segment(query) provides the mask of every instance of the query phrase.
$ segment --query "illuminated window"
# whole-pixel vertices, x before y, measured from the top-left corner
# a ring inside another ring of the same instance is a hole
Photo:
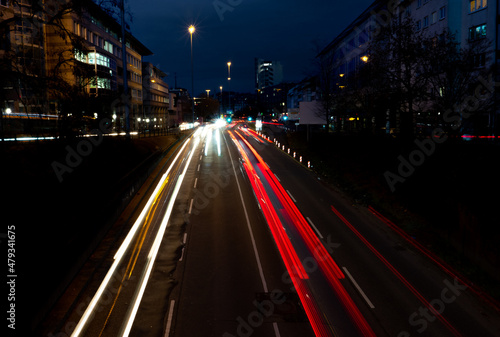
[[[87,55],[85,55],[82,51],[75,49],[74,51],[75,59],[78,61],[85,63],[87,63]]]
[[[486,24],[482,25],[476,26],[469,28],[469,41],[473,41],[481,39],[486,38]]]
[[[487,7],[487,0],[471,0],[470,3],[470,11],[471,13],[482,9]]]
[[[98,89],[111,89],[111,80],[107,78],[102,78],[98,77],[97,79]],[[90,88],[95,88],[95,80],[92,80],[90,83]]]
[[[97,65],[105,66],[105,67],[109,68],[111,67],[111,63],[109,58],[101,54],[97,53]],[[94,64],[96,63],[96,59],[95,54],[96,53],[92,52],[88,54],[88,63],[90,64]]]

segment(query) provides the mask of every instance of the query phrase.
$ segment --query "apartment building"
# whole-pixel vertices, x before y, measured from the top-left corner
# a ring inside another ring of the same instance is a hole
[[[2,75],[0,79],[0,108],[3,113],[34,113],[44,110],[46,103],[46,91],[39,90],[40,80],[45,74],[45,65],[46,53],[44,27],[42,23],[45,18],[44,12],[34,12],[31,6],[20,1],[14,4],[7,0],[0,0],[0,16],[1,20],[0,27],[0,68]]]
[[[100,101],[95,106],[95,111],[77,111],[83,114],[103,114],[113,116],[116,129],[125,129],[125,99],[130,109],[130,126],[132,130],[138,128],[143,109],[143,78],[142,69],[143,57],[153,53],[130,33],[126,32],[126,60],[122,60],[121,25],[107,12],[90,0],[83,6],[65,14],[57,20],[50,20],[61,9],[57,0],[45,1],[40,13],[32,13],[31,5],[22,1],[13,6],[9,0],[2,0],[0,7],[3,18],[12,18],[1,26],[1,42],[0,57],[2,61],[2,69],[10,72],[15,93],[21,92],[23,96],[17,95],[7,95],[1,104],[15,112],[27,112],[24,102],[29,101],[33,107],[27,110],[37,110],[52,114],[72,114],[78,108],[77,104],[70,106],[62,104],[64,99],[77,101],[75,96],[84,95]],[[27,87],[30,83],[26,77],[44,79],[44,85]],[[123,96],[124,76],[127,76],[128,90],[127,95]],[[9,82],[3,81],[2,85],[8,88]],[[6,64],[6,60],[12,60],[11,64]],[[34,98],[41,96],[43,100]],[[24,95],[29,99],[23,100]]]
[[[322,50],[317,57],[320,62],[322,75],[330,78],[332,87],[329,91],[333,93],[340,93],[344,88],[361,89],[363,85],[356,76],[370,59],[370,44],[378,35],[383,28],[408,16],[415,24],[415,31],[425,37],[441,37],[447,31],[453,34],[461,49],[479,45],[479,43],[488,42],[487,46],[475,54],[472,61],[474,68],[479,71],[483,69],[496,69],[499,61],[498,56],[498,13],[497,2],[482,0],[409,0],[405,1],[387,0],[376,0]],[[486,125],[482,129],[487,129],[494,133],[498,128],[496,122],[499,111],[492,112],[484,112],[483,120]]]
[[[170,92],[169,87],[166,81],[167,74],[149,62],[144,62],[142,71],[143,75],[143,116],[140,122],[140,130],[163,131],[175,125],[179,124],[179,117],[177,111],[174,106],[173,96],[174,94]]]
[[[125,128],[124,111],[123,104],[117,94],[123,92],[124,76],[127,76],[131,129],[138,129],[140,117],[143,109],[142,66],[143,57],[153,53],[131,34],[126,32],[126,59],[123,63],[122,55],[121,26],[117,21],[93,2],[89,2],[81,13],[72,12],[63,16],[63,24],[66,31],[74,36],[62,36],[59,31],[52,27],[47,27],[47,48],[49,52],[47,56],[47,67],[49,72],[56,69],[61,59],[61,55],[68,54],[69,61],[62,65],[60,72],[65,81],[73,85],[82,85],[87,93],[99,97],[106,96],[112,98],[108,113],[113,115],[117,129]],[[77,40],[77,46],[70,40],[72,38]]]

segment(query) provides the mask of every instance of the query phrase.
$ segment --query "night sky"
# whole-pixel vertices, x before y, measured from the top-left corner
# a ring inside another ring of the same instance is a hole
[[[254,58],[259,57],[268,60],[278,60],[283,64],[284,81],[299,81],[314,71],[313,59],[318,49],[324,47],[371,4],[374,0],[356,0],[344,1],[322,0],[183,0],[172,1],[163,0],[127,0],[126,5],[132,15],[131,32],[155,54],[144,59],[151,62],[169,75],[167,80],[171,88],[174,87],[174,74],[177,73],[177,86],[191,89],[190,40],[188,28],[191,23],[197,28],[193,36],[195,94],[205,93],[205,89],[210,89],[212,94],[218,92],[221,85],[227,90],[227,62],[231,60],[231,90],[242,92],[254,92]]]

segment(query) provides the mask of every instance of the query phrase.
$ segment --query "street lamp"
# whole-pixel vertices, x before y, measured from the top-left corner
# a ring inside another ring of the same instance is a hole
[[[192,25],[190,25],[188,29],[188,30],[190,34],[191,56],[191,82],[192,104],[192,118],[193,126],[195,122],[194,113],[194,81],[193,52],[193,34],[196,28]]]
[[[231,99],[230,86],[230,82],[231,78],[230,73],[231,62],[227,62],[228,70],[228,94],[228,107],[231,112],[232,112],[231,107]]]
[[[209,89],[204,90],[207,92],[207,100],[209,98],[209,94],[211,90]]]
[[[219,110],[220,114],[222,114],[222,112],[223,98],[222,91],[223,87],[222,86],[218,87],[220,88],[220,112]]]

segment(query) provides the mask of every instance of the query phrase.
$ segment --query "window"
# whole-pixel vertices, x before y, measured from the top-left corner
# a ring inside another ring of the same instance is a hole
[[[418,20],[416,23],[416,31],[420,31],[422,28],[422,20]]]
[[[74,32],[76,35],[80,35],[80,24],[76,22],[74,22]]]
[[[438,16],[437,12],[433,12],[431,16],[431,24],[435,24],[438,20]]]
[[[470,13],[480,10],[486,7],[487,7],[487,0],[471,0],[470,3]]]
[[[423,19],[423,28],[427,28],[429,25],[429,16],[425,16]]]
[[[469,41],[473,41],[481,39],[486,38],[486,24],[481,25],[469,28]]]
[[[0,5],[5,7],[9,7],[8,0],[0,0]]]
[[[111,66],[111,63],[109,58],[101,54],[97,53],[97,65],[104,66],[108,68],[112,67]],[[95,64],[96,61],[94,52],[92,52],[88,54],[88,63],[91,64]]]
[[[105,40],[104,43],[104,50],[108,51],[109,53],[113,53],[113,44]]]
[[[87,55],[84,54],[81,50],[75,49],[74,51],[75,59],[78,61],[85,63],[87,63]]]
[[[422,0],[417,0],[417,8],[420,8],[422,5]]]
[[[446,16],[446,6],[444,6],[440,8],[439,13],[439,19],[441,20],[445,18]]]

